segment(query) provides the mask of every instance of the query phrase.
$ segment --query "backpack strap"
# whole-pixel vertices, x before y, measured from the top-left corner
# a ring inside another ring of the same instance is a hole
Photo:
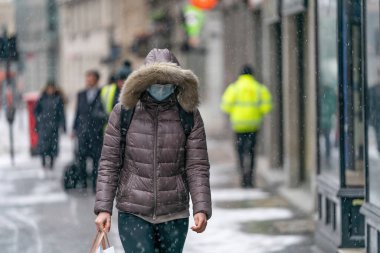
[[[178,106],[180,120],[186,137],[187,139],[190,134],[194,125],[194,114],[190,112],[185,111],[179,103],[177,103],[177,108]]]
[[[120,141],[119,158],[120,156],[119,166],[120,170],[124,165],[125,154],[126,144],[126,138],[128,130],[132,120],[135,109],[136,108],[129,109],[127,110],[122,104],[120,114]]]

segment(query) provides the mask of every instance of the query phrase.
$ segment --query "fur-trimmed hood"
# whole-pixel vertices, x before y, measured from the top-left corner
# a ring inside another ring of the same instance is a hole
[[[198,88],[199,82],[197,76],[192,71],[181,68],[178,62],[172,53],[167,49],[153,49],[148,55],[144,65],[129,76],[122,88],[119,100],[126,108],[132,108],[136,105],[144,91],[153,84],[173,84],[177,86],[177,100],[184,110],[191,112],[195,111],[199,104],[199,99]]]

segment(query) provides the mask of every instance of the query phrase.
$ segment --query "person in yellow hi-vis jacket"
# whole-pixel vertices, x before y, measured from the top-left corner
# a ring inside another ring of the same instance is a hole
[[[127,60],[124,63],[123,67],[119,70],[118,71],[114,77],[114,82],[109,84],[105,86],[101,89],[101,100],[106,111],[109,116],[117,102],[118,104],[120,91],[124,83],[132,71],[131,63]]]
[[[241,74],[236,81],[228,86],[222,98],[221,108],[225,113],[229,114],[233,131],[236,133],[236,145],[242,179],[241,183],[243,188],[250,188],[254,187],[255,150],[257,134],[261,127],[264,116],[270,112],[272,108],[272,100],[270,92],[264,85],[259,83],[253,76],[254,72],[253,68],[249,65],[244,65],[242,68]],[[249,158],[249,166],[245,166],[245,162],[247,155]]]

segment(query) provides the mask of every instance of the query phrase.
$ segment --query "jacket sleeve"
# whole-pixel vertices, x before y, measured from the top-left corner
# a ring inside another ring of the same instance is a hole
[[[270,92],[263,84],[261,87],[261,103],[260,108],[262,115],[265,115],[269,113],[272,109],[272,97]]]
[[[232,84],[230,84],[224,93],[222,97],[221,110],[226,113],[228,114],[232,113],[236,100],[236,93],[235,86]]]
[[[119,161],[120,137],[120,118],[121,104],[117,104],[111,113],[107,127],[105,133],[101,157],[99,165],[98,174],[96,194],[96,200],[94,210],[95,214],[98,214],[100,212],[108,212],[112,215],[113,203],[118,185],[119,177]]]
[[[187,139],[186,150],[186,174],[191,197],[193,205],[193,214],[200,212],[205,213],[208,219],[212,216],[212,207],[210,185],[209,177],[210,179],[210,166],[208,156],[205,131],[203,121],[198,110],[194,114],[194,125],[192,130]]]

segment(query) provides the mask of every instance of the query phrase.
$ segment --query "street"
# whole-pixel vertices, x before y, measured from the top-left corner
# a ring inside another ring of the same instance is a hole
[[[94,216],[93,212],[94,196],[90,191],[74,191],[66,193],[62,188],[62,180],[63,167],[72,160],[72,143],[68,136],[64,135],[61,140],[60,155],[53,172],[42,170],[38,157],[30,157],[28,151],[28,143],[26,119],[26,114],[21,112],[15,124],[16,167],[11,167],[8,153],[7,126],[1,114],[0,185],[0,227],[0,247],[4,253],[14,253],[18,252],[35,253],[87,252],[95,234]],[[228,140],[212,140],[208,141],[211,164],[211,176],[213,207],[213,216],[209,222],[206,232],[202,234],[197,234],[189,230],[184,252],[219,252],[245,252],[264,253],[269,252],[311,252],[311,239],[312,221],[301,213],[294,209],[284,200],[275,194],[269,189],[238,189],[238,176],[234,167],[234,162],[231,144]],[[123,252],[117,230],[117,216],[113,215],[112,226],[110,237],[111,244],[115,246],[117,252]],[[190,226],[194,223],[191,219]]]

